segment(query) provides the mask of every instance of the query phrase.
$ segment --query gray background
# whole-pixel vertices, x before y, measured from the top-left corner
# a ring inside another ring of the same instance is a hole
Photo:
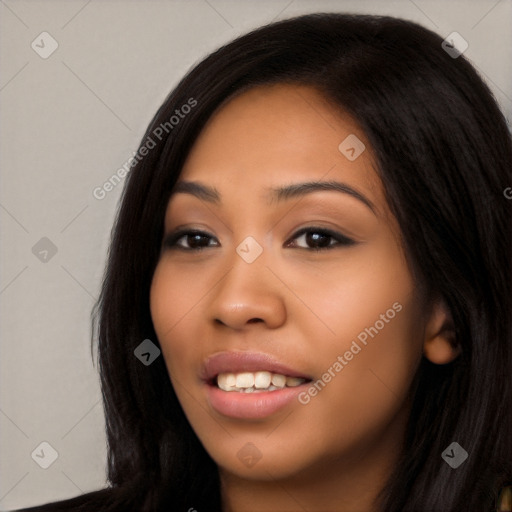
[[[511,34],[512,4],[511,0],[437,1],[428,0],[366,1],[240,1],[229,0],[154,1],[26,1],[0,0],[0,106],[2,129],[0,143],[1,188],[0,195],[1,262],[0,271],[0,511],[73,496],[105,486],[105,433],[98,377],[90,352],[90,311],[98,295],[112,222],[122,183],[100,201],[91,194],[131,157],[158,106],[188,68],[221,44],[254,27],[302,13],[325,10],[395,15],[418,22],[445,37],[456,30],[470,43],[465,55],[474,63],[493,90],[510,123],[512,108],[512,38]],[[45,30],[58,42],[58,49],[45,60],[31,48],[32,40],[48,49],[49,41],[37,37]],[[58,452],[58,459],[46,470],[35,462],[51,456],[48,449],[39,458],[30,455],[45,440]],[[39,242],[44,236],[50,240],[58,252],[44,253],[46,241]]]

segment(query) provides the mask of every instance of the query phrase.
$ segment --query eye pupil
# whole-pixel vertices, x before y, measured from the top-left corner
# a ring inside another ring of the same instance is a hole
[[[306,234],[306,240],[308,244],[318,247],[325,247],[329,246],[331,236],[327,234],[316,232],[310,232]]]
[[[187,243],[191,248],[198,247],[203,247],[208,245],[208,236],[201,234],[189,234],[187,237]],[[201,240],[206,242],[205,244],[201,244]]]

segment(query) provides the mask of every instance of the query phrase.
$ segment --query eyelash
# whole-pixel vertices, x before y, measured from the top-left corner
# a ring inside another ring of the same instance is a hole
[[[299,249],[303,249],[314,252],[319,252],[334,249],[332,248],[347,247],[356,244],[355,241],[341,234],[329,229],[311,226],[303,228],[296,232],[290,240],[294,240],[301,236],[309,234],[321,234],[337,241],[337,243],[328,245],[327,247],[311,248],[298,247]],[[170,234],[164,239],[164,248],[181,250],[189,252],[200,252],[211,247],[188,248],[178,245],[177,242],[185,236],[201,235],[211,238],[216,238],[206,232],[192,229],[182,229]],[[288,248],[289,246],[289,241],[285,243]]]

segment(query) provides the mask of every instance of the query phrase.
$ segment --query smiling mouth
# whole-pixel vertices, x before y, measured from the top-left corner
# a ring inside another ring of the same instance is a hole
[[[299,386],[310,380],[305,378],[301,378],[263,370],[254,372],[242,372],[234,373],[226,372],[220,373],[212,380],[212,384],[221,390],[227,392],[250,393],[257,393],[277,391],[286,388],[291,388]]]
[[[258,352],[240,351],[224,351],[213,354],[206,359],[200,372],[200,378],[206,385],[205,389],[206,397],[210,407],[217,413],[224,417],[245,421],[259,420],[272,416],[284,408],[292,406],[295,399],[305,387],[312,381],[313,377],[302,370],[282,362],[272,355]]]

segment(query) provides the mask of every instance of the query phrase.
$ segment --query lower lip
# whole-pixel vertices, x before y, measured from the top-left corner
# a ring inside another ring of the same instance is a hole
[[[232,418],[247,419],[258,419],[267,417],[280,410],[292,402],[304,389],[304,385],[271,391],[249,393],[233,391],[227,392],[220,389],[214,385],[206,384],[208,400],[214,410],[221,414]]]

